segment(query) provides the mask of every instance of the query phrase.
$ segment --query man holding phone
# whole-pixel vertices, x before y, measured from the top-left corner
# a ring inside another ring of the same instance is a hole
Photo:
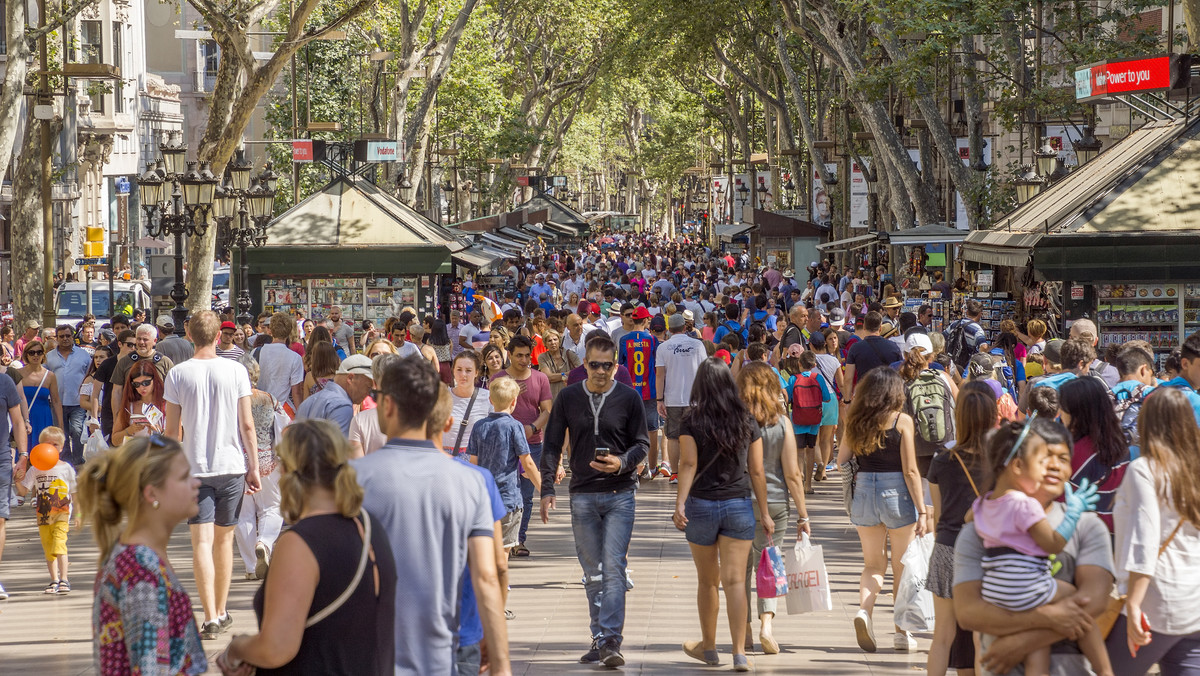
[[[548,523],[550,510],[555,508],[555,478],[568,430],[572,446],[570,493],[572,526],[578,557],[585,574],[585,585],[590,617],[591,649],[580,658],[580,663],[601,663],[612,668],[625,664],[620,650],[625,613],[626,565],[635,512],[636,467],[647,458],[649,444],[642,397],[631,387],[615,382],[616,348],[608,336],[595,336],[588,342],[585,363],[587,379],[562,389],[547,421],[541,461],[541,520]]]

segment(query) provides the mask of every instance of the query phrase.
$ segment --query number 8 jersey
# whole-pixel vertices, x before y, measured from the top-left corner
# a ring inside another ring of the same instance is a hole
[[[625,365],[630,374],[634,389],[638,391],[644,401],[651,401],[656,398],[655,355],[660,341],[647,331],[633,331],[623,336],[618,347],[618,363]]]

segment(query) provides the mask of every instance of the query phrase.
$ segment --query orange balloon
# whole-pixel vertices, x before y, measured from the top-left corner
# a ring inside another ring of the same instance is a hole
[[[43,471],[47,471],[53,468],[59,462],[59,450],[54,446],[47,443],[39,443],[30,452],[30,463],[37,469]]]

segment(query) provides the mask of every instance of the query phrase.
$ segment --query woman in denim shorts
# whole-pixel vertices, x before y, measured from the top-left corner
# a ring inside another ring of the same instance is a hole
[[[880,367],[871,370],[858,381],[848,413],[844,443],[839,451],[838,464],[849,462],[851,455],[857,458],[858,465],[851,509],[851,522],[857,527],[864,557],[864,565],[859,584],[860,608],[853,621],[859,646],[869,653],[876,650],[871,614],[887,570],[887,539],[891,540],[891,558],[894,594],[903,570],[900,560],[914,536],[921,537],[926,531],[925,509],[921,479],[916,463],[913,418],[904,412],[906,397],[901,377],[892,368]],[[916,650],[916,640],[907,632],[895,627],[894,647],[898,652]]]
[[[750,671],[744,645],[748,607],[745,588],[745,573],[756,526],[753,494],[761,514],[769,514],[761,434],[755,421],[740,398],[732,373],[722,360],[709,358],[700,365],[691,394],[690,407],[680,425],[680,463],[674,525],[686,534],[697,571],[701,640],[684,642],[684,653],[709,665],[720,664],[716,646],[717,611],[719,606],[718,587],[724,588],[732,640],[733,664],[735,671]],[[764,518],[763,527],[768,535],[774,531],[774,522]]]

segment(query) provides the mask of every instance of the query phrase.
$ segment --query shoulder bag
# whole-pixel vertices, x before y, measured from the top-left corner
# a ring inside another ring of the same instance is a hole
[[[1127,593],[1118,596],[1110,595],[1107,605],[1103,613],[1095,619],[1096,624],[1105,639],[1110,634],[1127,601]],[[1160,546],[1156,558],[1161,557],[1184,523],[1182,517],[1176,526]]]
[[[459,455],[459,449],[469,421],[469,417],[480,389],[479,387],[475,387],[472,394],[462,420],[460,423],[454,446],[450,451],[456,455]]]

